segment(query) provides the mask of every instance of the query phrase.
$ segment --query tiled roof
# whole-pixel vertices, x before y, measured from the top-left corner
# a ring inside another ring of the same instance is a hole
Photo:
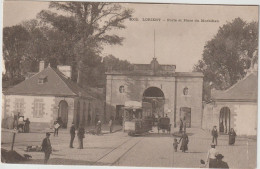
[[[92,96],[80,87],[75,83],[68,79],[59,71],[50,67],[47,67],[47,68],[40,72],[34,75],[13,87],[9,88],[5,93],[5,94],[10,95],[38,95],[59,96],[66,97],[71,96],[71,97],[75,96],[75,97],[79,96],[84,97],[93,98]],[[41,84],[38,83],[38,79],[46,76],[47,80],[45,83]]]
[[[258,79],[257,72],[253,72],[249,74],[246,77],[239,81],[228,89],[224,91],[216,91],[212,92],[212,100],[222,100],[241,101],[251,101],[255,102],[257,101],[258,93]]]

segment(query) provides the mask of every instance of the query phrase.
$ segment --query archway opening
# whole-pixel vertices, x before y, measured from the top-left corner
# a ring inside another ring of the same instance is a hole
[[[151,115],[152,116],[156,117],[154,118],[164,117],[164,109],[165,99],[163,91],[159,88],[155,87],[149,87],[144,91],[143,96],[142,102],[144,103],[146,102],[150,103],[152,108]]]
[[[63,101],[60,101],[59,105],[58,114],[58,118],[61,118],[62,122],[61,127],[63,128],[67,128],[68,118],[68,104],[65,100],[61,100]]]
[[[227,107],[222,107],[220,111],[219,120],[219,131],[220,133],[224,133],[227,134],[230,130],[230,109]]]

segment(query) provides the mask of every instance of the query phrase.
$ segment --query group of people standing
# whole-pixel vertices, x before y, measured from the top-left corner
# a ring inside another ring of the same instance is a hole
[[[178,146],[178,144],[182,143],[181,144],[180,149],[184,154],[188,149],[188,145],[189,141],[188,134],[187,136],[186,131],[183,131],[181,138],[179,139],[179,143],[175,137],[173,145],[175,152],[177,152]]]
[[[231,128],[229,134],[228,132],[229,137],[229,141],[228,143],[229,145],[233,145],[235,144],[236,134],[236,133],[233,128]],[[213,142],[216,146],[217,144],[218,135],[217,126],[214,126],[211,132],[212,136],[212,144]]]
[[[222,154],[218,153],[217,148],[216,150],[218,135],[217,126],[214,126],[211,132],[212,137],[212,141],[210,150],[208,152],[207,159],[207,163],[205,165],[208,163],[209,163],[209,168],[229,168],[228,164],[222,160],[224,156]],[[229,140],[228,144],[230,145],[234,145],[235,143],[236,133],[232,127],[229,133],[228,132],[229,136]]]
[[[29,118],[26,118],[26,120],[24,120],[24,116],[20,115],[22,114],[18,112],[18,114],[16,115],[14,115],[13,122],[13,128],[17,129],[19,131],[17,132],[29,133],[30,131],[30,122]]]
[[[50,140],[50,135],[52,135],[48,132],[47,132],[45,137],[42,142],[42,151],[43,151],[45,155],[44,159],[44,163],[45,165],[48,161],[52,152],[52,148]],[[78,149],[83,149],[83,140],[85,137],[85,130],[84,125],[80,124],[77,130],[78,131],[77,133],[79,145]],[[69,147],[74,149],[73,144],[76,134],[76,128],[74,124],[73,122],[70,128],[70,142]],[[62,122],[60,118],[56,118],[58,119],[54,122],[54,136],[58,136],[58,131],[62,124]],[[102,124],[100,120],[98,120],[96,126],[96,133],[97,135],[101,134],[101,124]],[[113,131],[113,120],[114,119],[110,118],[109,125],[110,133],[114,132]]]
[[[211,129],[212,140],[211,147],[208,152],[207,157],[206,164],[202,159],[201,162],[204,168],[207,164],[209,164],[209,168],[229,168],[228,164],[221,160],[225,157],[217,151],[216,147],[218,143],[217,141],[218,139],[218,133],[217,126],[214,126],[212,130]],[[186,133],[186,126],[185,117],[182,121],[182,119],[180,119],[180,123],[179,132],[180,133],[182,134],[180,139],[178,143],[177,138],[174,138],[173,147],[174,147],[174,151],[177,152],[178,146],[178,144],[182,143],[181,144],[180,149],[182,152],[186,152],[188,150],[188,146],[189,140],[188,136]],[[235,145],[236,133],[233,128],[231,128],[229,133],[229,140],[228,144],[231,145]]]

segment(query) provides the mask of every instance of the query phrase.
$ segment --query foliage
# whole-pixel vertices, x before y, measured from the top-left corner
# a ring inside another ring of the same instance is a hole
[[[103,60],[105,71],[109,71],[113,70],[118,71],[129,71],[133,70],[133,65],[131,64],[126,60],[121,60],[117,58],[112,55],[109,55],[105,57],[104,56]]]
[[[247,70],[253,68],[256,63],[257,65],[258,57],[258,23],[254,22],[248,23],[239,18],[237,18],[230,22],[220,27],[218,32],[214,38],[207,42],[204,48],[202,59],[194,66],[194,71],[198,71],[204,73],[204,96],[209,94],[209,90],[207,88],[213,87],[219,90],[223,90],[228,88],[234,84],[240,79],[246,75]]]
[[[124,29],[124,20],[130,17],[133,11],[129,9],[125,9],[120,5],[116,3],[78,2],[50,2],[49,6],[50,10],[43,10],[37,15],[37,19],[26,21],[18,25],[4,28],[3,40],[3,46],[5,66],[7,74],[10,74],[9,79],[15,76],[22,76],[28,72],[38,72],[39,60],[44,60],[46,64],[50,63],[53,68],[59,65],[68,65],[72,66],[72,80],[77,81],[83,86],[87,85],[103,87],[105,83],[105,74],[106,69],[101,56],[104,45],[122,45],[123,38],[111,33],[111,30],[118,29]],[[114,58],[118,65],[121,63],[118,59]]]
[[[113,45],[122,44],[123,38],[118,36],[114,34],[109,34],[109,31],[116,29],[124,29],[125,27],[123,24],[124,20],[132,16],[132,10],[128,9],[123,9],[123,7],[116,3],[87,2],[50,2],[50,9],[54,9],[62,12],[56,13],[49,10],[44,10],[39,13],[38,17],[44,22],[52,26],[52,28],[65,33],[69,35],[70,39],[74,44],[70,47],[73,49],[76,63],[77,63],[77,68],[78,74],[77,81],[81,84],[86,83],[92,85],[94,85],[97,80],[96,76],[93,76],[93,72],[95,68],[100,64],[102,59],[100,57],[104,44]]]
[[[25,48],[30,38],[29,33],[26,29],[19,25],[11,27],[7,27],[3,29],[3,58],[5,62],[5,64],[6,72],[9,78],[13,78],[18,77],[20,76],[21,68],[20,64],[24,59],[26,54],[26,48]]]

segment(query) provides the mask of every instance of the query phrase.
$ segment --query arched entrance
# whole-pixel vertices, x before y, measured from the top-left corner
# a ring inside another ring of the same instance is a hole
[[[227,107],[222,107],[220,111],[219,122],[219,132],[226,133],[228,133],[230,130],[230,109]]]
[[[68,118],[68,104],[65,100],[61,100],[63,101],[60,101],[59,105],[58,114],[58,118],[61,118],[62,122],[62,126],[63,128],[67,128]]]
[[[143,98],[142,101],[145,102],[151,103],[152,107],[152,115],[156,117],[160,117],[159,116],[163,117],[164,115],[164,109],[165,99],[163,91],[159,88],[155,87],[150,87],[146,89],[143,94]]]

